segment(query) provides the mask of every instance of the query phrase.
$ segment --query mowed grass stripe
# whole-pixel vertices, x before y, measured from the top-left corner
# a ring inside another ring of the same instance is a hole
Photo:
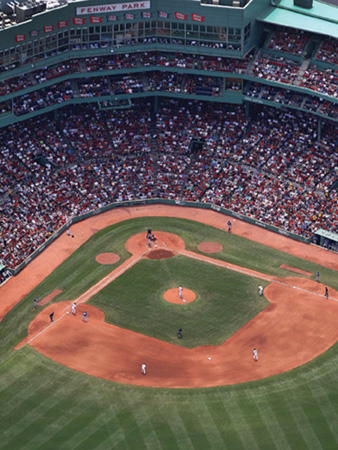
[[[205,430],[205,428],[201,423],[198,416],[199,412],[197,407],[194,401],[190,407],[187,406],[179,412],[180,418],[183,423],[184,423],[193,445],[196,450],[212,449],[213,441],[208,439],[208,430]]]
[[[8,415],[4,415],[1,422],[6,425],[6,430],[2,436],[5,440],[8,436],[15,435],[35,421],[37,417],[41,417],[41,409],[48,406],[48,400],[51,400],[51,391],[57,392],[58,390],[62,391],[63,389],[62,383],[57,389],[56,386],[59,381],[63,380],[63,376],[51,375],[43,384],[37,383],[30,391],[30,395],[26,396],[22,401],[17,400],[17,402],[15,406]]]
[[[105,415],[108,414],[106,410],[102,409],[98,416],[94,418],[89,424],[86,424],[85,428],[78,431],[73,435],[71,439],[64,443],[64,447],[75,450],[76,449],[94,449],[101,442],[108,438],[114,422],[112,422],[111,427],[107,426],[107,423],[103,423]]]
[[[144,401],[137,398],[135,402],[135,396],[131,396],[129,393],[123,392],[124,404],[127,405],[133,416],[138,426],[144,442],[147,449],[153,449],[155,450],[161,448],[161,445],[153,425],[156,422],[157,418],[154,411],[150,411],[149,405],[147,401]],[[142,397],[143,398],[145,394],[143,393]]]
[[[255,397],[254,391],[247,391],[248,394],[252,399],[255,403],[261,417],[263,421],[266,425],[269,431],[270,436],[274,443],[275,447],[279,450],[286,450],[291,449],[291,447],[280,424],[277,419],[272,409],[269,404],[266,395],[262,396],[259,393],[259,397]]]
[[[145,446],[141,432],[133,413],[133,410],[127,407],[124,400],[124,394],[121,390],[120,392],[115,392],[114,400],[117,404],[122,406],[116,415],[117,422],[124,432],[124,436],[126,444],[131,448],[135,448],[136,443],[138,443],[140,449],[145,448]]]
[[[211,440],[209,437],[211,444],[210,449],[214,448],[216,449],[220,448],[226,449],[228,448],[222,436],[221,431],[223,427],[221,426],[222,422],[219,422],[216,424],[213,416],[210,411],[210,403],[207,398],[204,396],[200,397],[200,401],[198,405],[198,415],[199,421],[204,432],[207,436],[211,436]]]
[[[226,398],[225,400],[226,395],[225,391],[221,391],[214,395],[210,394],[206,396],[207,403],[209,410],[210,414],[213,416],[214,420],[221,432],[228,448],[231,449],[241,450],[246,448],[245,442],[243,438],[242,433],[238,433],[236,429],[237,423],[233,416],[233,412],[227,408],[226,409],[225,403],[227,403]]]
[[[297,396],[293,395],[289,395],[287,399],[288,410],[290,411],[290,417],[293,421],[305,441],[306,449],[318,450],[322,450],[322,446],[313,430],[312,426],[308,420],[303,408],[302,404]]]
[[[169,420],[169,424],[175,435],[178,444],[181,450],[194,450],[194,446],[190,436],[184,422],[180,419],[180,409],[182,408],[182,404],[176,403],[170,406],[170,411],[167,410],[167,420]]]
[[[0,421],[5,417],[7,418],[17,406],[18,404],[24,401],[32,395],[32,389],[35,388],[37,382],[36,371],[36,367],[31,369],[23,370],[19,367],[23,365],[18,361],[16,365],[16,373],[13,373],[13,367],[9,368],[6,377],[13,382],[4,384],[5,387],[1,390],[1,403],[6,404],[6,408],[0,411]],[[1,385],[4,381],[4,367],[3,365],[0,373],[1,379]],[[20,370],[20,374],[17,373],[18,369]],[[47,380],[44,384],[48,384]]]
[[[271,392],[271,389],[267,389],[267,399],[268,407],[274,415],[279,423],[281,428],[285,430],[285,435],[292,449],[296,450],[305,449],[307,448],[307,444],[302,435],[299,431],[298,426],[299,425],[292,420],[292,413],[286,401],[285,397],[288,395],[294,395],[294,391],[285,389],[283,392]]]
[[[334,435],[331,431],[326,418],[321,409],[320,404],[320,400],[318,400],[318,393],[315,389],[311,390],[308,384],[303,387],[304,393],[307,399],[313,404],[305,409],[305,413],[317,437],[323,448],[337,448],[337,442]]]
[[[243,415],[248,417],[248,422],[252,424],[251,428],[254,437],[260,449],[266,448],[270,450],[276,448],[275,444],[269,430],[269,424],[264,421],[257,406],[255,397],[251,395],[249,390],[245,390],[242,394],[238,396],[238,401],[239,407],[242,411]]]
[[[105,424],[107,429],[111,431],[106,437],[105,435],[103,441],[101,438],[96,444],[95,450],[104,450],[116,448],[120,450],[130,448],[126,442],[126,437],[124,428],[118,427],[115,416],[110,420],[106,420]]]
[[[325,417],[327,424],[335,440],[336,448],[338,448],[338,412],[337,414],[338,396],[337,389],[330,392],[330,398],[327,393],[321,384],[318,383],[314,386],[309,384],[312,394],[315,398],[319,396],[318,402],[317,403],[322,415]],[[335,401],[334,406],[331,400]],[[337,387],[337,384],[334,386]]]
[[[113,384],[99,379],[94,394],[94,398],[91,397],[91,409],[94,402],[94,408],[98,412],[86,426],[82,429],[78,429],[68,440],[63,443],[63,447],[67,449],[86,448],[93,449],[109,439],[113,433],[114,437],[111,441],[115,447],[116,441],[122,442],[126,441],[126,433],[121,430],[117,416],[116,411],[125,407],[121,396],[114,388]],[[117,428],[119,431],[118,436],[115,432]],[[111,390],[106,391],[109,385]],[[104,447],[107,448],[114,448],[112,447]]]
[[[26,450],[36,450],[44,447],[46,442],[49,449],[50,447],[50,443],[55,435],[68,424],[70,419],[78,414],[82,409],[82,404],[77,403],[65,411],[64,406],[65,402],[62,398],[59,403],[55,404],[42,419],[34,424],[37,427],[31,429],[29,434],[23,446],[23,442],[13,443],[7,448],[10,449],[17,448],[15,449],[23,448]],[[80,391],[75,393],[79,395]]]
[[[66,425],[36,449],[38,450],[49,449],[55,448],[55,442],[57,442],[57,448],[64,449],[72,449],[67,444],[68,441],[72,439],[74,435],[80,430],[85,434],[87,428],[91,423],[100,413],[100,409],[92,404],[89,406],[86,402],[85,396],[81,396],[79,393],[78,400],[78,414],[69,417],[69,420]]]
[[[57,420],[65,415],[64,405],[67,394],[65,394],[65,383],[60,384],[58,389],[53,388],[54,384],[51,376],[49,381],[50,387],[49,391],[45,390],[36,394],[40,396],[40,402],[37,402],[35,409],[25,408],[22,411],[26,413],[21,419],[16,421],[11,427],[7,428],[2,437],[6,439],[8,434],[9,440],[2,441],[10,448],[37,448],[41,438],[44,434],[44,429],[50,425],[50,419]],[[71,391],[76,398],[80,395],[81,387],[72,384]],[[61,381],[66,381],[62,379],[60,377]]]
[[[251,422],[247,418],[247,414],[243,413],[242,409],[239,404],[239,399],[240,393],[234,391],[230,391],[228,395],[226,395],[223,401],[223,404],[226,409],[231,417],[236,428],[238,436],[241,436],[244,443],[244,448],[248,448],[256,450],[260,449],[259,444],[254,435],[252,430],[252,426]]]

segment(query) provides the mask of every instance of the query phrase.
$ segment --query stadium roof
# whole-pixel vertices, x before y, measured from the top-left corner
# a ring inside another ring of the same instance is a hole
[[[338,39],[338,8],[318,1],[313,0],[313,7],[309,9],[294,6],[293,0],[282,0],[277,7],[270,7],[261,14],[258,18],[259,21],[293,28],[334,37]]]

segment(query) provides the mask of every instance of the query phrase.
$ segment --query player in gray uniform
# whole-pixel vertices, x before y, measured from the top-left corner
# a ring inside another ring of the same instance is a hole
[[[254,348],[253,351],[253,360],[256,362],[258,362],[258,352],[256,348]]]

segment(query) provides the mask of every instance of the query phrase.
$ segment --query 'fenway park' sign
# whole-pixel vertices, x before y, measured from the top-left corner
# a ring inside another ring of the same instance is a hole
[[[131,2],[111,4],[99,5],[90,6],[82,7],[76,7],[76,15],[80,15],[100,13],[125,11],[138,10],[149,9],[151,1],[140,1],[138,2]]]

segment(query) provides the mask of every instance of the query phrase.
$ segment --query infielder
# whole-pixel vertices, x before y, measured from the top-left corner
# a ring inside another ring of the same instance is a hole
[[[88,322],[87,313],[87,312],[86,310],[83,314],[82,321]]]
[[[254,348],[253,351],[253,360],[256,362],[258,362],[258,353],[256,348]]]
[[[76,315],[76,302],[73,302],[72,307],[72,314],[75,315]]]
[[[141,371],[142,375],[146,375],[146,365],[144,362],[141,367]]]

